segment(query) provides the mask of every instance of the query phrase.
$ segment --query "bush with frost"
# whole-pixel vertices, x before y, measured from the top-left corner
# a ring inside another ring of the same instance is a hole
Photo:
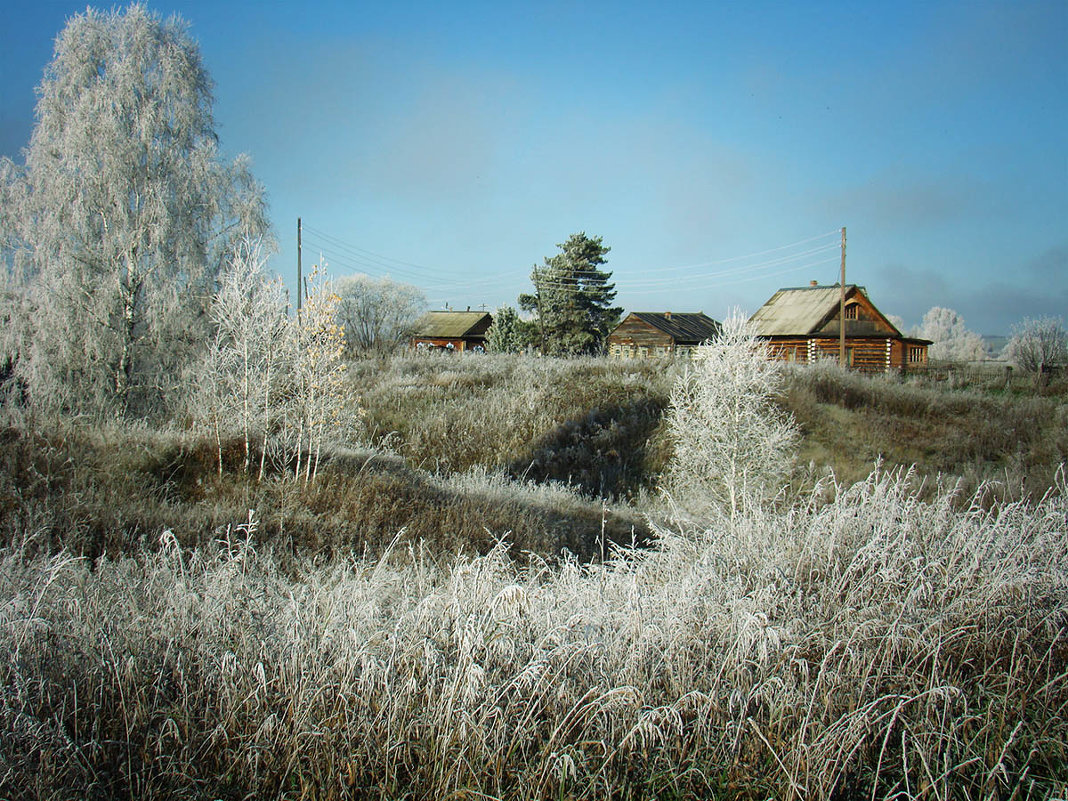
[[[1068,336],[1060,319],[1052,317],[1026,319],[1013,329],[1013,335],[1005,347],[1004,352],[1005,356],[1022,370],[1032,374],[1040,375],[1050,368],[1068,365]]]
[[[662,487],[678,507],[695,514],[719,510],[734,520],[743,507],[762,501],[778,492],[791,463],[799,432],[791,416],[776,405],[774,399],[782,385],[783,375],[776,363],[768,358],[766,343],[758,339],[745,317],[735,310],[723,324],[720,335],[696,349],[691,364],[677,380],[673,389],[666,422],[675,450]]]

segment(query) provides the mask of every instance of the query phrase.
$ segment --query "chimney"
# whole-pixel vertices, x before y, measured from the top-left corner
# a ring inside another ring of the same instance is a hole
[[[816,287],[819,285],[817,280],[811,280],[810,283],[810,287]]]
[[[667,320],[671,320],[672,314],[670,311],[664,312],[664,316]]]

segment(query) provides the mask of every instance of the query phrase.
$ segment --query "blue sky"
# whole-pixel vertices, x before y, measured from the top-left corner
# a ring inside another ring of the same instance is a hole
[[[1068,315],[1068,1],[1027,2],[464,3],[228,2],[149,2],[165,16],[175,11],[187,20],[216,84],[216,119],[224,151],[248,153],[267,192],[280,248],[271,265],[293,283],[296,218],[303,217],[306,266],[324,256],[335,277],[358,270],[420,285],[435,308],[497,307],[530,290],[529,271],[574,231],[603,236],[621,305],[628,310],[702,311],[720,318],[734,305],[752,312],[779,287],[837,281],[839,228],[848,228],[847,280],[866,286],[878,307],[915,325],[931,305],[954,307],[981,334],[1006,333],[1025,316]],[[33,123],[34,92],[63,23],[86,3],[7,0],[0,36],[0,153],[19,161]]]

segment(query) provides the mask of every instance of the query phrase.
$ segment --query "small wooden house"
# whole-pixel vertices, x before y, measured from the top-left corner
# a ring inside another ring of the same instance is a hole
[[[423,316],[415,325],[410,341],[413,347],[421,349],[433,349],[453,352],[484,351],[486,346],[486,333],[492,323],[492,315],[486,312],[458,311],[432,311]]]
[[[769,342],[772,355],[778,359],[800,362],[812,362],[822,359],[838,360],[840,351],[841,286],[818,285],[814,282],[809,287],[780,289],[750,318],[758,336]],[[928,340],[905,337],[874,305],[862,287],[848,284],[845,288],[845,332],[846,362],[849,367],[867,373],[926,368]]]
[[[642,312],[632,312],[610,334],[607,341],[609,355],[614,358],[671,356],[686,355],[700,344],[717,336],[720,329],[719,323],[702,313]]]

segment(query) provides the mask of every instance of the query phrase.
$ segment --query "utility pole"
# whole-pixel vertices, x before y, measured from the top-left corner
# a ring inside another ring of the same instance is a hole
[[[301,301],[303,292],[302,279],[302,265],[301,261],[302,255],[302,231],[301,218],[298,216],[297,223],[297,298],[296,305],[298,320],[299,318],[302,304]]]
[[[533,271],[535,278],[535,283],[538,311],[538,322],[541,344],[541,354],[544,358],[546,354],[546,342],[545,321],[542,302],[542,290],[541,273],[536,264]]]
[[[841,266],[840,289],[840,327],[839,358],[841,367],[846,367],[846,351],[845,340],[846,336],[845,329],[846,325],[845,310],[845,305],[846,291],[845,287],[846,275],[846,228],[843,226],[841,230]]]

